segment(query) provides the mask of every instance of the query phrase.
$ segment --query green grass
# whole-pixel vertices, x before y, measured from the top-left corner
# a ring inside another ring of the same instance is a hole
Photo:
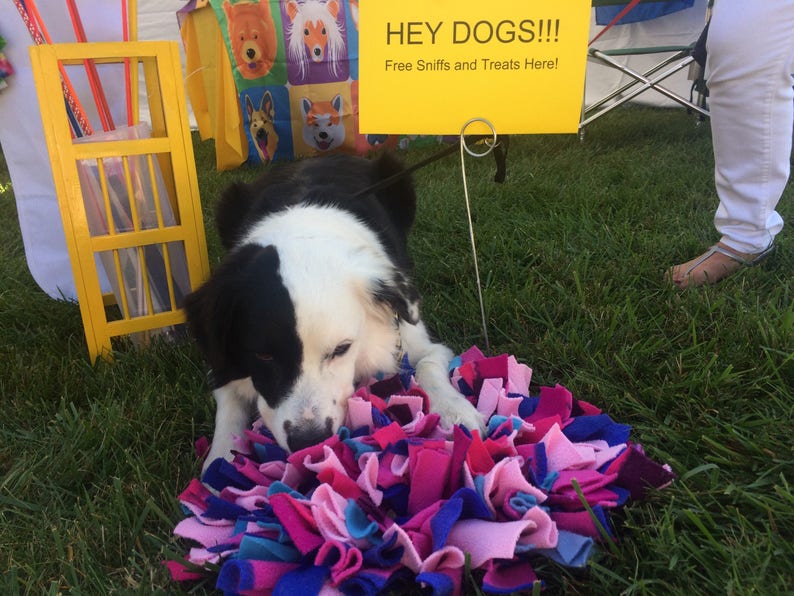
[[[715,207],[709,125],[696,126],[682,111],[625,109],[590,126],[584,144],[571,135],[512,138],[505,184],[493,184],[493,160],[468,158],[467,169],[493,353],[511,352],[534,369],[533,385],[563,383],[577,396],[603,408],[619,421],[633,425],[633,436],[655,460],[669,463],[679,476],[674,485],[626,508],[618,520],[620,540],[614,549],[600,548],[585,571],[568,571],[547,563],[538,567],[553,594],[784,594],[794,587],[794,305],[794,242],[786,227],[771,258],[761,266],[743,271],[715,287],[680,292],[662,282],[664,269],[693,256],[717,239],[711,221]],[[182,515],[175,497],[198,472],[192,442],[212,431],[213,407],[204,383],[204,367],[194,345],[155,345],[143,351],[120,349],[113,364],[89,365],[78,307],[51,299],[38,289],[27,270],[6,163],[0,166],[0,323],[0,594],[80,593],[84,594],[177,592],[161,562],[186,548],[170,535]],[[420,211],[412,246],[427,322],[455,350],[483,343],[458,160],[454,155],[417,172]],[[251,170],[215,173],[212,143],[196,143],[199,182],[207,214],[221,188],[233,179],[257,174]],[[785,220],[794,222],[794,194],[790,187],[779,206]],[[207,217],[211,262],[216,263],[222,253]],[[405,152],[407,162],[417,162],[434,149]]]

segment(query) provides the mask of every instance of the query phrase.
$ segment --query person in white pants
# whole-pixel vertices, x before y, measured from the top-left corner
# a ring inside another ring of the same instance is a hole
[[[758,2],[743,0],[715,0],[707,37],[706,79],[708,87],[715,169],[715,185],[720,202],[713,222],[722,239],[702,255],[686,263],[672,267],[667,275],[678,288],[716,283],[744,266],[757,264],[772,251],[774,238],[783,227],[783,221],[776,208],[789,178],[794,118],[794,0],[765,0]]]

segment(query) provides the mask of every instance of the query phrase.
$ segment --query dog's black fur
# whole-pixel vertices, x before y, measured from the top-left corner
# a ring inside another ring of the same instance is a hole
[[[230,249],[234,247],[254,223],[275,212],[299,203],[338,207],[349,211],[375,231],[397,265],[406,269],[412,268],[407,249],[407,239],[415,218],[417,199],[412,179],[408,176],[397,177],[393,184],[373,192],[366,192],[367,188],[404,171],[403,163],[391,153],[384,153],[377,160],[371,161],[343,155],[338,155],[277,165],[253,183],[234,183],[224,192],[216,211],[216,224],[221,241],[225,248]]]

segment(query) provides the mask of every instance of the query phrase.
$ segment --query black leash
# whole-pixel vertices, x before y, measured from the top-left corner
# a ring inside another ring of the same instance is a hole
[[[386,178],[352,195],[359,196],[390,186],[400,179],[442,158],[459,151],[461,142],[460,138],[457,142],[418,162],[407,167],[402,171]],[[496,165],[496,172],[494,176],[494,182],[503,183],[506,176],[506,162],[509,143],[509,137],[503,135],[493,147],[493,153]],[[492,139],[492,135],[472,135],[463,139],[470,139],[472,143]]]

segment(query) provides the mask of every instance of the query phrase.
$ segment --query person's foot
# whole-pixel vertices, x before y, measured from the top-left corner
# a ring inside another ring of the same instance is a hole
[[[716,283],[732,274],[744,266],[756,265],[772,251],[773,245],[759,253],[742,253],[732,249],[721,242],[710,248],[703,254],[685,263],[670,268],[667,273],[667,279],[680,288],[693,287]]]

